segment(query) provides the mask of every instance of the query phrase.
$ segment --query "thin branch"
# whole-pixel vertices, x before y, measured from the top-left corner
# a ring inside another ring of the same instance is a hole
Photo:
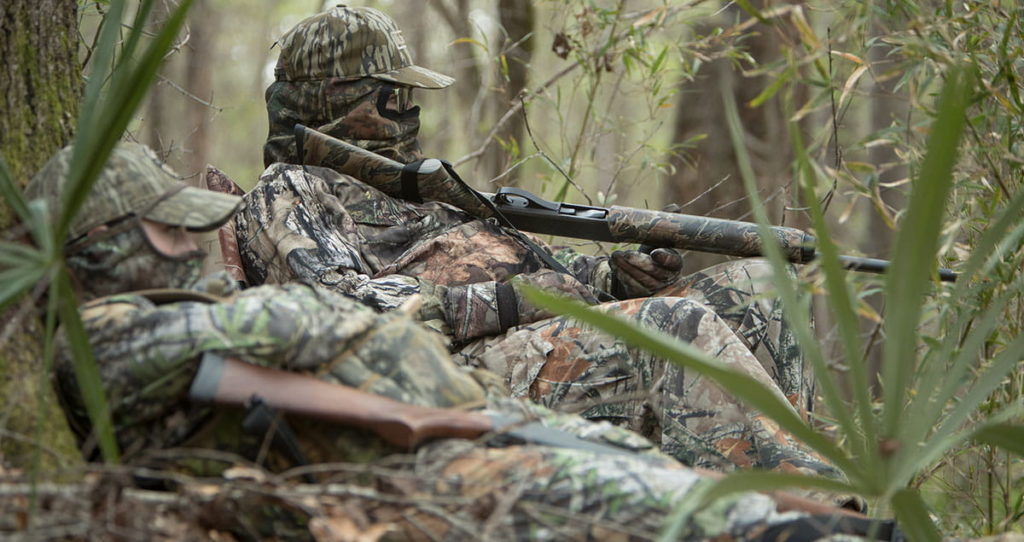
[[[519,99],[505,113],[492,128],[484,139],[482,144],[474,151],[454,161],[454,166],[458,166],[466,162],[480,158],[495,140],[496,136],[506,123],[524,107],[526,102],[531,101],[543,93],[562,78],[580,67],[580,63],[573,63],[555,74],[540,86]],[[660,22],[662,24],[679,11],[703,3],[703,0],[699,0],[684,6],[676,6],[667,10]],[[628,20],[642,17],[647,12],[641,12],[623,17]],[[619,34],[615,39],[617,41],[625,38],[630,31],[628,30]],[[649,35],[657,25],[652,25],[644,31]],[[594,50],[595,55],[601,50]]]
[[[833,72],[833,59],[831,41],[831,28],[827,28],[828,48],[829,83],[831,106],[831,116],[833,132],[832,136],[835,153],[835,171],[840,171],[842,162],[841,153],[838,136],[838,126],[837,111],[832,78]],[[837,187],[837,178],[833,178],[832,186],[827,194],[823,197],[822,202],[823,211],[827,211]]]
[[[203,105],[219,113],[223,113],[223,108],[215,106],[210,102],[204,100],[193,94],[170,79],[158,73],[157,76],[160,81],[169,85],[183,95],[202,105]]]
[[[529,124],[528,117],[525,112],[525,104],[521,98],[522,107],[520,109],[523,113],[523,122],[531,142],[545,160],[564,177],[565,181],[575,188],[579,192],[583,195],[589,205],[593,204],[592,200],[589,196],[581,187],[577,185],[567,173],[539,147]]]

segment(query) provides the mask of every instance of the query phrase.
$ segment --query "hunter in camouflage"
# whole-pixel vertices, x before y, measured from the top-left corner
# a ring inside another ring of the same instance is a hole
[[[682,258],[672,250],[658,249],[649,254],[633,250],[616,251],[609,257],[592,257],[567,249],[549,249],[535,239],[568,273],[554,269],[517,234],[444,202],[454,200],[431,194],[432,201],[416,203],[394,197],[401,187],[372,185],[375,174],[361,180],[321,167],[303,166],[294,144],[296,123],[375,151],[384,147],[389,157],[404,163],[420,158],[414,132],[404,132],[388,116],[396,112],[410,123],[419,113],[410,103],[391,101],[394,79],[382,83],[376,73],[390,71],[389,64],[376,67],[374,57],[353,61],[361,49],[348,47],[346,32],[324,38],[325,27],[372,28],[382,15],[374,10],[339,7],[300,23],[283,37],[277,80],[266,92],[271,131],[264,149],[268,168],[235,219],[239,246],[248,279],[255,284],[278,284],[300,279],[355,298],[380,311],[393,310],[414,294],[425,299],[418,318],[451,339],[454,356],[465,367],[484,368],[503,377],[507,393],[555,408],[574,409],[590,419],[610,420],[641,433],[685,463],[727,469],[737,465],[838,475],[833,468],[708,381],[600,334],[533,308],[517,294],[519,283],[543,286],[592,305],[606,291],[625,301],[601,305],[699,346],[723,362],[772,385],[801,412],[812,405],[812,379],[771,291],[770,267],[759,261],[735,262],[681,277]],[[294,58],[317,58],[316,67],[306,74],[295,63]],[[394,137],[403,132],[402,148],[409,152],[394,152]],[[304,150],[329,157],[335,150]]]
[[[199,353],[213,352],[357,387],[396,399],[429,406],[485,407],[491,412],[530,418],[583,438],[621,447],[623,455],[525,445],[491,448],[470,441],[442,440],[422,447],[415,456],[401,456],[371,469],[358,469],[361,487],[348,476],[304,496],[237,509],[221,522],[233,522],[240,536],[310,537],[304,523],[348,518],[353,510],[403,540],[470,540],[484,534],[492,540],[649,539],[657,534],[681,499],[710,480],[664,455],[643,438],[608,423],[597,424],[515,400],[484,399],[484,390],[472,373],[452,363],[439,336],[416,323],[401,310],[382,314],[316,285],[260,286],[236,293],[224,276],[210,277],[186,289],[167,288],[173,276],[131,264],[135,258],[166,263],[165,271],[201,258],[185,230],[215,227],[230,217],[240,200],[184,188],[169,171],[153,169],[154,156],[140,145],[125,143],[117,147],[88,202],[94,214],[77,218],[72,229],[84,233],[67,241],[77,254],[68,263],[83,292],[82,314],[110,404],[117,436],[128,462],[193,469],[208,475],[229,465],[251,461],[278,468],[289,466],[261,435],[242,434],[237,414],[189,402],[185,391],[196,370]],[[787,499],[747,493],[723,500],[680,523],[684,539],[773,540],[798,528],[816,534],[836,532],[835,522],[786,508]],[[310,420],[294,419],[302,450],[315,461],[367,460],[395,452],[371,436]],[[90,432],[66,345],[61,340],[56,370],[58,388],[70,419],[85,438]],[[70,150],[64,149],[31,181],[27,193],[58,209]],[[202,196],[219,201],[215,206],[177,207],[172,200]],[[150,191],[156,198],[109,197],[112,193],[138,194]],[[136,276],[112,267],[113,256]],[[194,448],[212,449],[220,454],[200,453]]]

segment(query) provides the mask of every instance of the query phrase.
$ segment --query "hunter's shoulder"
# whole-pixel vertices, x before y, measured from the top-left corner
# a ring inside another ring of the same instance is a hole
[[[281,186],[286,186],[291,190],[301,190],[305,188],[317,189],[332,188],[338,185],[366,185],[354,177],[340,173],[332,169],[324,167],[293,164],[281,162],[276,162],[267,167],[260,176],[258,183],[249,193],[255,192],[262,188]]]

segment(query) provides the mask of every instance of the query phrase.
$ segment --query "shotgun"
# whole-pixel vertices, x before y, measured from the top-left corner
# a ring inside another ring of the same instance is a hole
[[[608,208],[547,201],[523,189],[506,187],[492,194],[478,192],[457,178],[449,165],[437,159],[426,159],[405,165],[301,125],[295,125],[297,152],[303,164],[324,166],[354,177],[392,196],[412,201],[433,200],[451,204],[481,219],[495,218],[505,226],[528,232],[592,240],[699,251],[741,257],[764,256],[757,224],[746,222],[617,206]],[[771,231],[787,259],[793,263],[806,264],[818,257],[814,236],[795,228],[772,226]],[[839,260],[846,269],[877,273],[886,273],[891,263],[886,260],[842,255]],[[938,268],[938,276],[942,281],[955,282],[957,274],[948,268]]]

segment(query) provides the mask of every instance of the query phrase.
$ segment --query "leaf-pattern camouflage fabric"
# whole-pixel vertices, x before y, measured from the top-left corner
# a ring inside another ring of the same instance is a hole
[[[608,420],[640,433],[660,445],[661,450],[687,464],[723,470],[739,466],[840,477],[838,471],[812,451],[708,379],[603,334],[584,328],[565,316],[518,327],[501,336],[479,340],[461,349],[456,355],[467,365],[485,368],[505,376],[514,397],[525,397],[551,408],[577,410],[584,418]],[[763,367],[728,323],[707,306],[688,298],[654,297],[601,305],[602,310],[611,311],[689,343],[734,369],[758,380],[784,397],[777,380]]]
[[[673,461],[627,456],[597,456],[577,450],[540,447],[481,448],[457,441],[444,441],[420,454],[416,466],[417,487],[406,502],[430,502],[435,499],[447,504],[444,515],[412,505],[398,505],[381,502],[363,508],[373,521],[391,523],[399,540],[655,540],[662,531],[677,505],[690,493],[711,481]],[[680,540],[754,541],[772,525],[785,524],[807,514],[779,511],[778,505],[766,494],[744,493],[720,501],[682,522]]]
[[[235,219],[246,273],[257,283],[280,283],[302,279],[356,298],[380,311],[392,310],[414,293],[427,297],[419,318],[454,339],[457,359],[467,366],[485,368],[503,377],[513,397],[527,397],[553,408],[582,408],[586,417],[613,420],[659,443],[665,451],[689,464],[728,468],[734,465],[817,472],[839,476],[832,467],[707,380],[562,318],[545,319],[517,302],[519,326],[504,332],[499,313],[499,284],[540,273],[540,265],[530,253],[488,221],[475,220],[459,210],[438,202],[416,204],[392,198],[359,181],[327,169],[274,164],[246,197],[247,206]],[[718,359],[761,380],[802,410],[811,396],[803,360],[781,318],[777,303],[765,294],[771,287],[765,262],[737,262],[683,279],[660,296],[604,306],[692,343]],[[562,252],[560,256],[575,273],[600,280],[610,276],[606,259]],[[555,288],[565,292],[578,292],[568,277]]]
[[[373,8],[338,6],[301,21],[280,39],[281,50],[276,71],[281,80],[298,81],[340,78],[351,80],[367,77],[423,88],[444,88],[455,82],[453,78],[414,65],[401,31],[390,17]]]
[[[299,284],[251,288],[221,302],[180,301],[161,304],[131,293],[94,300],[81,309],[100,368],[119,438],[129,460],[166,466],[170,462],[209,476],[203,465],[238,462],[224,451],[259,460],[266,440],[239,432],[239,417],[189,403],[185,397],[200,352],[213,351],[270,366],[312,373],[327,381],[341,382],[404,401],[435,406],[481,404],[482,392],[465,373],[453,366],[437,339],[400,314],[380,315],[347,299]],[[374,522],[388,523],[393,534],[404,540],[472,540],[483,534],[487,540],[651,539],[659,532],[680,500],[708,480],[655,450],[651,443],[621,428],[511,400],[494,400],[487,409],[491,413],[529,418],[587,439],[622,447],[623,456],[529,445],[487,448],[471,441],[445,440],[423,447],[411,464],[389,461],[390,468],[366,469],[362,478],[387,493],[401,493],[401,498],[373,499],[365,488],[349,487],[340,499],[305,497],[299,516],[320,509],[327,516],[352,503]],[[792,512],[780,513],[777,504],[767,496],[752,493],[729,497],[683,523],[684,539],[754,540],[766,529],[802,516]],[[378,458],[395,451],[363,433],[310,420],[292,419],[301,446],[315,462]],[[236,511],[238,523],[301,536],[303,520],[279,504]],[[60,343],[57,373],[67,411],[80,426],[85,418],[65,346]],[[272,449],[268,467],[287,467]],[[197,452],[194,447],[221,451],[219,457]],[[446,512],[440,515],[424,503],[436,503]],[[483,530],[467,530],[466,525],[481,525]],[[180,292],[182,298],[197,297],[192,292]],[[173,448],[184,444],[194,451]]]
[[[134,215],[165,224],[183,226],[195,231],[207,231],[215,228],[227,221],[242,202],[237,196],[215,193],[188,186],[146,146],[131,142],[121,142],[113,149],[90,194],[71,223],[67,241],[74,241],[94,228],[123,217]],[[70,169],[74,148],[67,146],[50,158],[25,188],[25,194],[30,199],[46,200],[50,216],[56,216],[63,203],[63,188]]]
[[[186,301],[158,304],[141,295],[127,293],[98,299],[81,306],[81,312],[110,402],[118,438],[129,454],[147,448],[163,448],[180,444],[194,435],[199,426],[209,421],[209,409],[186,402],[186,394],[203,352],[216,352],[266,366],[313,373],[319,377],[412,404],[440,407],[481,404],[485,393],[470,372],[453,364],[441,337],[399,312],[380,314],[347,297],[299,284],[250,288],[217,303]],[[55,372],[68,411],[76,426],[84,427],[88,424],[69,354],[62,341]]]
[[[267,167],[274,162],[301,163],[296,153],[294,130],[295,124],[300,124],[400,162],[407,163],[421,158],[417,136],[420,126],[418,114],[409,114],[396,119],[383,117],[376,106],[380,93],[386,89],[385,85],[374,79],[367,78],[356,81],[332,79],[308,81],[275,81],[265,92],[269,122],[269,134],[264,146],[264,163]]]
[[[275,164],[268,169],[258,185],[246,195],[247,206],[235,217],[239,248],[247,277],[255,284],[303,280],[347,294],[378,310],[392,310],[416,293],[424,297],[420,318],[459,342],[502,332],[496,299],[499,285],[516,275],[572,295],[582,288],[574,278],[562,275],[551,276],[532,252],[491,222],[476,220],[461,210],[439,202],[416,204],[393,198],[353,178],[322,168]],[[518,302],[514,320],[525,324],[545,315]]]

